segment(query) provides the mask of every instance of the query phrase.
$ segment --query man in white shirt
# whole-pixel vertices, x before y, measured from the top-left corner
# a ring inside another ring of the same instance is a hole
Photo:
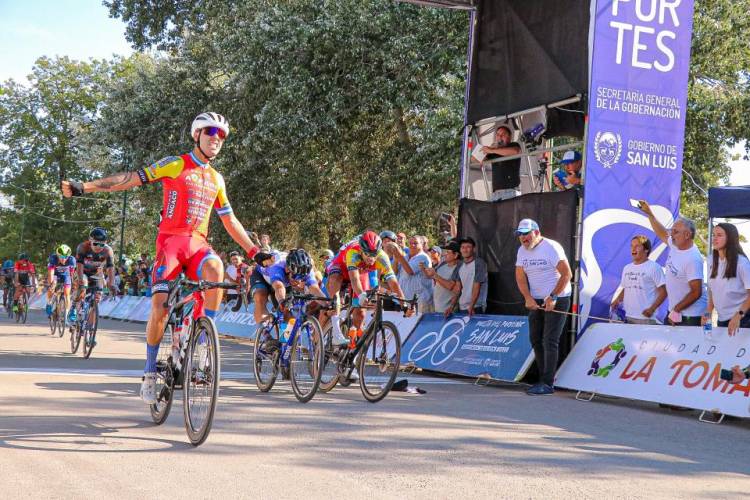
[[[433,286],[432,279],[425,274],[425,270],[432,267],[431,259],[424,251],[424,236],[414,235],[409,238],[409,256],[408,258],[399,252],[395,257],[399,262],[398,282],[402,289],[405,297],[410,298],[417,295],[419,312],[435,312],[432,295],[433,291]]]
[[[615,309],[623,303],[627,323],[636,324],[659,324],[653,316],[655,312],[667,297],[664,271],[658,264],[648,258],[652,247],[651,242],[646,236],[638,235],[631,239],[631,254],[633,262],[625,266],[623,270],[620,284],[622,288],[620,292],[611,304],[611,309]]]
[[[666,320],[670,325],[691,326],[700,326],[703,313],[707,305],[707,295],[704,283],[704,258],[694,243],[696,231],[694,221],[680,216],[674,223],[668,233],[666,228],[656,219],[651,208],[646,201],[640,199],[639,204],[641,209],[648,217],[654,231],[660,239],[668,245],[670,249],[665,269],[666,279],[666,287],[670,312]]]
[[[537,223],[530,219],[524,219],[519,222],[516,232],[521,243],[517,255],[515,276],[518,288],[524,298],[525,306],[529,311],[529,332],[541,381],[526,391],[530,395],[550,395],[554,393],[554,375],[557,368],[559,344],[570,303],[572,273],[563,248],[557,241],[542,237]]]
[[[424,274],[434,280],[433,298],[435,311],[443,314],[447,317],[451,314],[455,308],[461,289],[461,284],[459,275],[460,257],[460,246],[457,241],[452,240],[442,247],[443,260],[433,269],[425,269]]]

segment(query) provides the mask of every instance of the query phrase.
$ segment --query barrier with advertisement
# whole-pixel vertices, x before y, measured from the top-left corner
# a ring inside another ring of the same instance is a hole
[[[657,218],[668,228],[679,210],[685,119],[687,108],[687,84],[690,55],[693,13],[693,1],[657,2],[629,2],[614,0],[597,0],[595,13],[589,99],[589,121],[587,134],[581,254],[582,258],[579,331],[586,327],[589,316],[608,316],[610,304],[618,286],[623,267],[630,262],[629,242],[636,234],[647,234],[654,243],[650,258],[657,259],[666,247],[655,237],[647,218],[636,205],[636,200],[646,200],[652,207]]]
[[[750,417],[750,381],[735,385],[719,379],[721,368],[730,369],[733,365],[747,366],[750,362],[750,343],[747,338],[747,330],[740,330],[739,334],[729,338],[726,328],[714,328],[711,338],[705,338],[701,327],[669,327],[661,325],[633,325],[603,323],[592,325],[586,334],[582,336],[557,373],[556,386],[593,393],[668,404],[723,413],[740,417]]]
[[[518,381],[523,377],[534,359],[533,351],[529,339],[527,316],[506,316],[476,315],[472,317],[462,314],[454,315],[447,319],[441,314],[424,314],[419,322],[403,345],[401,352],[401,366],[413,364],[419,368],[467,376],[488,376],[495,380]]]
[[[151,307],[151,297],[140,297],[124,296],[126,297],[108,298],[103,299],[99,306],[100,316],[108,318],[139,322],[147,322]],[[236,312],[226,304],[222,304],[214,320],[220,334],[254,339],[256,327],[253,314],[254,310],[254,304],[250,304]],[[418,321],[420,316],[404,317],[402,313],[383,311],[383,319],[392,322],[398,328],[402,341],[407,338]],[[372,313],[368,312],[364,321],[369,322]]]

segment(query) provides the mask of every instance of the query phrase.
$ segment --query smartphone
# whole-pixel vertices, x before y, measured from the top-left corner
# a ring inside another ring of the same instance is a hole
[[[641,208],[640,202],[637,200],[633,199],[629,199],[629,201],[632,207],[639,209]]]
[[[734,375],[732,370],[725,369],[721,369],[720,374],[720,379],[728,381],[730,381],[733,379]]]

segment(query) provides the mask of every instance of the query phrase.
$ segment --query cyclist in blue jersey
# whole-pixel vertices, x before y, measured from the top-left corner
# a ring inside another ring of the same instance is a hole
[[[47,301],[46,312],[49,318],[52,313],[51,300],[57,282],[63,283],[63,287],[66,317],[70,306],[70,298],[72,283],[72,275],[76,268],[76,259],[72,255],[72,250],[68,245],[62,244],[56,248],[54,253],[50,255],[47,268],[48,272],[48,280],[49,286],[47,292]]]
[[[277,252],[272,254],[260,252],[255,257],[257,264],[250,277],[251,289],[255,303],[255,309],[254,314],[256,323],[260,324],[265,318],[267,309],[267,300],[270,293],[273,302],[276,307],[285,300],[287,294],[291,289],[302,290],[306,288],[312,295],[325,296],[314,276],[312,259],[304,249],[292,249],[288,254]]]

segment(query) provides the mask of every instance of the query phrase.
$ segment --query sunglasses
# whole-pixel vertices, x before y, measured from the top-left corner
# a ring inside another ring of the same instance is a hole
[[[203,130],[205,134],[212,137],[218,134],[220,139],[224,140],[225,139],[227,134],[221,129],[217,127],[204,127]]]
[[[106,244],[107,243],[101,242],[92,241],[91,244],[94,247],[104,247]]]

